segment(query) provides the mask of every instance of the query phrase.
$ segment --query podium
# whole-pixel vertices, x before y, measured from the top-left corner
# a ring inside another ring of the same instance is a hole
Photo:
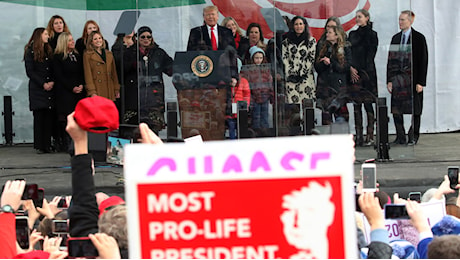
[[[227,89],[231,80],[231,68],[234,66],[229,54],[223,51],[190,51],[188,52],[176,52],[174,60],[172,81],[177,91],[179,107],[182,138],[186,138],[200,134],[204,141],[224,139],[225,129],[225,120],[226,116],[230,111],[228,102],[229,98]]]

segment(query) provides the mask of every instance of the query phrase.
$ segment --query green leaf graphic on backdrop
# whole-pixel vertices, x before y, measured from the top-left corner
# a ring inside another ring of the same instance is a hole
[[[141,9],[145,9],[158,8],[182,6],[189,5],[204,4],[206,0],[139,0],[137,1],[131,0],[65,0],[7,0],[2,2],[7,2],[17,4],[40,6],[54,8],[82,10],[118,10]]]

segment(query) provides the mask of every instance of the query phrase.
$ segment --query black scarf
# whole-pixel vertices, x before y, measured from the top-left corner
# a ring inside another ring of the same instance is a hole
[[[298,45],[303,41],[308,42],[309,39],[307,39],[307,33],[305,30],[302,34],[298,35],[297,34],[297,33],[293,31],[289,31],[291,32],[288,32],[286,37],[290,42],[296,44],[294,45]]]

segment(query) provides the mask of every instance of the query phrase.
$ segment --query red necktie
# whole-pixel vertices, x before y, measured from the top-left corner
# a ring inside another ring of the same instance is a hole
[[[214,27],[211,27],[211,40],[212,48],[213,50],[217,50],[217,43],[216,38],[214,32]]]

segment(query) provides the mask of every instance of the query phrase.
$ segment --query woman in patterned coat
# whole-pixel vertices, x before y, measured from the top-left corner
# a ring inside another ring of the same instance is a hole
[[[286,79],[286,92],[288,103],[301,104],[303,99],[316,99],[315,92],[315,82],[313,70],[314,66],[316,47],[316,39],[310,35],[308,23],[305,18],[297,16],[292,19],[293,28],[295,28],[287,34],[285,39],[282,43],[282,57]]]

